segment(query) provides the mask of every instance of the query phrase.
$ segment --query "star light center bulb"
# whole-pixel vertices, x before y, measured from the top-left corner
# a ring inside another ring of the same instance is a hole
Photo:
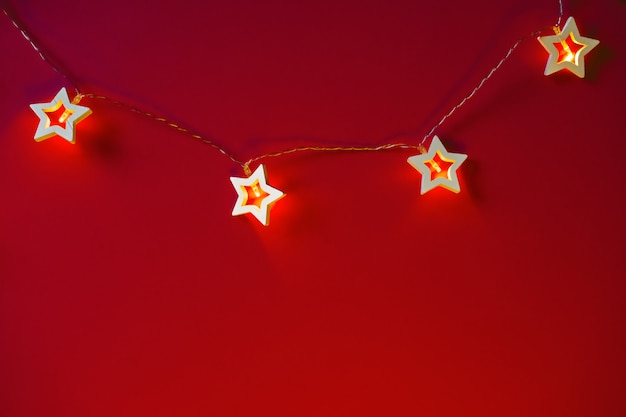
[[[431,179],[442,178],[449,178],[449,168],[455,161],[450,159],[444,158],[440,152],[436,152],[433,158],[427,161],[426,162],[431,172]]]
[[[579,51],[586,46],[575,41],[571,34],[565,39],[553,44],[558,51],[558,58],[557,63],[561,63],[566,61],[574,64],[578,66]]]
[[[269,194],[263,191],[259,186],[259,182],[255,181],[251,186],[245,187],[247,195],[246,204],[254,205],[260,208],[262,203],[263,199],[267,197]]]
[[[264,165],[260,164],[252,174],[246,164],[243,168],[247,177],[243,178],[237,177],[229,177],[237,193],[237,200],[233,208],[232,215],[236,216],[244,214],[251,214],[265,226],[269,225],[269,215],[270,209],[276,201],[284,197],[284,193],[268,184]]]
[[[66,109],[65,110],[61,115],[58,120],[59,123],[61,124],[65,123],[65,121],[74,113],[70,110]]]
[[[46,122],[47,126],[58,126],[62,128],[65,127],[66,120],[74,113],[61,104],[63,103],[58,103],[58,105],[52,108],[44,109],[44,111],[48,119]]]

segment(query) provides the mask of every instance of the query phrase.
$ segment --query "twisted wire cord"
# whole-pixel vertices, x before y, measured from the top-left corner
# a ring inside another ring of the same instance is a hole
[[[43,51],[37,44],[22,25],[18,21],[16,18],[9,14],[9,13],[6,9],[2,9],[2,12],[7,16],[14,26],[29,43],[43,61],[47,64],[56,72],[64,78],[72,87],[75,91],[77,95],[81,94],[75,82],[63,71],[56,65],[52,61]]]
[[[245,163],[238,159],[231,153],[219,145],[188,128],[184,127],[165,118],[118,100],[113,99],[106,96],[88,93],[83,95],[85,97],[100,100],[107,101],[111,103],[125,108],[133,112],[141,115],[164,124],[168,127],[185,134],[193,138],[209,145],[227,157],[233,162],[243,167]]]
[[[106,101],[125,108],[133,112],[162,123],[172,129],[185,134],[210,146],[243,168],[248,173],[250,164],[263,159],[272,158],[303,151],[327,151],[331,152],[342,151],[379,151],[399,148],[404,149],[417,149],[425,153],[424,143],[459,109],[475,96],[511,56],[512,54],[522,42],[541,33],[547,29],[560,27],[563,16],[563,0],[558,0],[559,6],[559,14],[555,25],[535,31],[518,39],[506,52],[503,56],[478,83],[474,88],[455,105],[428,131],[417,145],[413,145],[405,143],[389,143],[373,147],[359,146],[303,146],[262,154],[251,158],[244,162],[237,158],[224,147],[189,129],[160,116],[115,99],[106,96],[87,93],[81,93],[75,82],[63,71],[53,63],[18,21],[4,9],[1,10],[9,19],[45,63],[64,78],[74,89],[79,99],[83,97]]]

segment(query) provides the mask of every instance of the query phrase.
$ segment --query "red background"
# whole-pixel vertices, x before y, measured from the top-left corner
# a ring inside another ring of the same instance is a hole
[[[236,196],[228,177],[244,175],[241,168],[205,144],[109,102],[83,99],[94,113],[78,125],[76,146],[56,137],[37,144],[32,137],[38,121],[28,104],[49,101],[67,82],[42,61],[4,15],[0,21],[0,42],[3,58],[0,81],[0,416],[59,416],[626,416],[625,262],[624,84],[626,41],[624,1],[571,1],[565,4],[566,16],[575,16],[582,35],[602,41],[586,58],[587,77],[583,80],[565,72],[543,76],[547,54],[535,39],[525,40],[484,88],[436,132],[450,151],[469,154],[460,171],[461,194],[438,189],[420,197],[420,175],[405,160],[417,152],[404,150],[368,153],[301,153],[265,160],[269,183],[288,194],[274,206],[268,228],[248,216],[230,217]],[[241,159],[302,145],[372,146],[407,140],[414,144],[494,66],[516,39],[557,21],[558,2],[541,0],[408,1],[138,1],[16,0],[2,2],[86,92],[105,95],[162,114],[211,138]]]

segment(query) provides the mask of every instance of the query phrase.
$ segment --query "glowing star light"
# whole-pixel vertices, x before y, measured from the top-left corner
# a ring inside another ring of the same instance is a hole
[[[77,105],[83,95],[78,94],[73,101],[70,102],[66,89],[62,88],[50,103],[45,103],[31,104],[30,106],[40,120],[34,136],[35,141],[39,142],[56,135],[60,136],[71,143],[75,143],[75,125],[91,114],[91,110],[87,107]],[[56,113],[62,106],[65,111],[52,122],[50,117],[55,117]]]
[[[544,74],[549,75],[554,73],[563,69],[567,69],[582,79],[585,75],[584,60],[584,56],[600,43],[599,41],[591,38],[582,37],[579,33],[577,26],[573,17],[569,17],[561,31],[556,25],[554,29],[556,34],[553,36],[542,36],[537,39],[550,54],[547,63]]]
[[[269,213],[271,206],[285,195],[283,192],[267,184],[266,172],[263,164],[260,164],[256,170],[250,175],[249,169],[244,168],[249,176],[247,178],[229,177],[238,195],[238,197],[232,212],[233,216],[249,213],[253,215],[266,227],[269,223]]]
[[[422,195],[438,186],[440,186],[456,193],[460,192],[460,187],[456,171],[465,160],[468,155],[456,153],[451,153],[446,150],[437,136],[434,136],[428,151],[408,158],[408,163],[418,170],[422,176],[421,187],[421,193]]]

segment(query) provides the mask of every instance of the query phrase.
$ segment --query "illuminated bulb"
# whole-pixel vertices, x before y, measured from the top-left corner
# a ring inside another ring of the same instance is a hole
[[[571,50],[566,40],[563,40],[560,42],[563,49],[566,53],[566,55],[563,60],[565,60],[574,63],[574,55]]]
[[[258,184],[256,181],[252,186],[253,193],[254,193],[257,198],[261,197],[261,194],[259,189]]]
[[[59,118],[59,123],[64,123],[67,119],[72,113],[71,111],[66,109],[63,113]]]
[[[71,109],[66,108],[62,115],[61,115],[59,119],[59,123],[64,123],[67,119],[73,113]],[[82,94],[77,94],[73,100],[72,99],[72,104],[76,105],[80,102],[82,98]]]
[[[438,173],[440,173],[442,170],[439,164],[433,160],[429,161],[428,161],[434,170]]]

